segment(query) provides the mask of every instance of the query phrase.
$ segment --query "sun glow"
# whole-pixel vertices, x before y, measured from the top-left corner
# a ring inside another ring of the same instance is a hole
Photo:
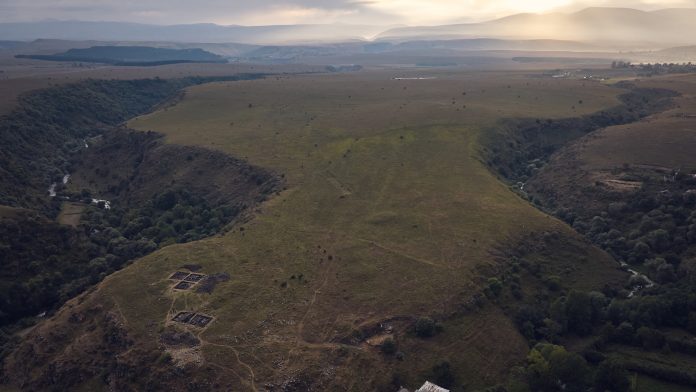
[[[487,0],[437,0],[433,1],[413,0],[379,0],[365,3],[365,6],[381,12],[399,16],[405,23],[414,24],[427,24],[447,22],[456,18],[462,21],[479,21],[483,19],[500,17],[516,13],[525,12],[538,13],[551,11],[558,8],[566,7],[574,3],[573,0],[536,0],[532,1],[504,0],[493,1]]]

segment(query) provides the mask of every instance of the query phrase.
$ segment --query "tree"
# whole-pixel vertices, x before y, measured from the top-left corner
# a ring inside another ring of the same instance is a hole
[[[431,318],[427,317],[422,317],[417,320],[415,325],[415,329],[416,335],[423,338],[430,337],[434,336],[436,330],[435,323]]]
[[[614,339],[621,343],[630,344],[634,341],[635,330],[633,326],[630,322],[624,321],[616,328]]]
[[[554,386],[554,381],[552,377],[548,361],[537,348],[531,350],[527,358],[528,364],[526,369],[527,379],[532,390],[537,391],[546,391],[551,390]]]
[[[606,360],[601,362],[596,372],[594,381],[595,391],[627,392],[631,391],[631,384],[627,372],[618,362],[611,360]]]
[[[384,354],[391,355],[395,353],[397,348],[395,341],[390,337],[387,337],[382,343],[380,347],[380,349]]]
[[[454,386],[456,379],[451,369],[449,362],[443,361],[436,365],[432,369],[432,378],[436,384],[442,387],[446,388],[450,388]]]
[[[556,391],[560,390],[571,391],[582,391],[586,390],[589,383],[589,368],[585,360],[578,354],[568,352],[564,347],[550,344],[537,344],[530,352],[527,358],[528,364],[526,368],[527,379],[532,390],[537,391]]]
[[[665,337],[663,333],[657,330],[646,327],[642,327],[637,330],[636,335],[645,349],[658,349],[663,347],[665,343]]]
[[[658,229],[649,233],[646,238],[652,249],[657,252],[663,251],[668,249],[670,244],[670,235],[666,230],[662,229]]]
[[[593,321],[593,313],[592,300],[588,294],[580,291],[573,290],[569,294],[565,302],[565,307],[568,324],[568,330],[577,333],[578,335],[585,336],[592,332]]]
[[[503,286],[501,282],[496,278],[491,278],[489,279],[488,280],[488,288],[495,297],[499,296],[502,290]]]

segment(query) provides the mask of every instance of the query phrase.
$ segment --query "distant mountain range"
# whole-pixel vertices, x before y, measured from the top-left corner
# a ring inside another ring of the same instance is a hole
[[[51,21],[18,23],[0,23],[0,37],[5,40],[28,40],[43,39],[117,41],[164,41],[194,43],[238,43],[261,44],[317,42],[333,42],[355,40],[363,40],[368,36],[372,36],[384,30],[384,27],[364,25],[350,25],[344,24],[318,25],[226,26],[211,24],[156,25],[116,22]]]
[[[545,39],[568,40],[585,42],[603,46],[617,46],[630,45],[635,46],[656,44],[663,47],[696,43],[696,35],[692,34],[696,25],[696,9],[667,9],[649,12],[626,8],[588,8],[578,12],[569,14],[558,13],[544,14],[519,14],[483,23],[436,26],[406,27],[391,29],[379,34],[376,38],[383,40],[443,39],[456,38]]]
[[[167,26],[114,22],[51,21],[24,23],[0,23],[0,37],[5,40],[25,41],[43,38],[70,40],[125,41],[162,41],[192,43],[235,43],[267,45],[350,42],[389,42],[488,39],[523,41],[554,40],[549,42],[574,41],[574,46],[583,45],[594,48],[615,49],[659,49],[676,46],[696,44],[696,36],[692,32],[696,26],[696,9],[668,9],[647,12],[628,8],[589,8],[574,13],[518,14],[486,22],[437,26],[385,27],[366,25],[333,24],[329,25],[225,26],[211,24],[171,25]]]

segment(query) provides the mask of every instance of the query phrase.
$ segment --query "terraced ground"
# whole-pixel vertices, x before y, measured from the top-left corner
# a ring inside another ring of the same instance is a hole
[[[188,327],[200,340],[200,346],[167,349],[176,364],[200,364],[218,388],[236,390],[261,390],[276,385],[311,385],[317,390],[371,390],[386,384],[397,373],[409,387],[421,383],[435,363],[449,361],[460,385],[475,387],[493,384],[508,377],[511,366],[522,362],[529,347],[499,305],[491,303],[476,310],[462,311],[500,268],[499,249],[513,246],[532,233],[555,232],[576,246],[576,252],[543,252],[538,257],[570,278],[564,283],[570,287],[601,288],[606,282],[624,278],[610,257],[588,245],[563,224],[520,199],[488,171],[480,159],[479,133],[504,117],[557,118],[589,113],[618,104],[619,89],[593,82],[554,79],[522,73],[374,70],[350,74],[275,76],[263,80],[212,84],[191,88],[179,104],[129,122],[130,127],[164,133],[170,143],[201,146],[216,149],[285,175],[287,188],[224,235],[193,243],[166,247],[106,279],[94,292],[71,303],[54,320],[65,324],[73,311],[91,309],[113,312],[140,348],[160,345],[160,335],[177,312],[190,309],[216,317],[205,330]],[[174,291],[168,277],[184,264],[201,264],[203,273],[227,272],[232,279],[218,284],[212,294]],[[431,339],[419,339],[411,332],[414,319],[428,315],[442,322],[443,331]],[[385,355],[369,344],[386,336],[389,324],[404,360]],[[397,77],[436,77],[428,80],[393,80]],[[84,386],[95,388],[102,386],[97,376]]]

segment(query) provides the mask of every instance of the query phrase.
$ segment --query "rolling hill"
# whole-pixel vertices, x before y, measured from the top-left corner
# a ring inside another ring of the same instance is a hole
[[[684,33],[693,29],[696,18],[696,9],[667,9],[649,12],[628,8],[610,8],[594,7],[573,13],[517,14],[486,22],[432,26],[401,26],[397,27],[366,25],[335,24],[247,26],[233,25],[226,26],[213,24],[159,25],[113,22],[54,21],[23,23],[0,23],[0,36],[7,40],[32,40],[42,38],[73,40],[134,41],[157,41],[264,44],[320,43],[376,40],[381,41],[394,41],[487,38],[525,40],[551,39],[584,42],[607,49],[626,48],[663,48],[682,45],[696,44],[696,38]]]
[[[213,24],[161,25],[115,22],[53,21],[18,23],[0,23],[0,37],[6,40],[33,40],[43,38],[70,40],[83,40],[88,39],[106,41],[159,41],[225,43],[234,42],[256,44],[270,44],[313,41],[314,42],[343,41],[361,39],[378,33],[385,28],[366,25],[287,25],[265,26],[242,26],[234,25],[226,26]]]
[[[66,52],[50,55],[17,55],[16,58],[26,58],[53,61],[86,62],[120,65],[154,65],[180,63],[222,63],[227,61],[222,57],[198,48],[184,49],[156,48],[143,46],[95,46],[88,48],[80,48],[70,49]]]
[[[683,32],[692,30],[696,16],[696,9],[670,9],[648,12],[627,8],[588,8],[578,12],[569,14],[558,13],[544,14],[519,14],[483,23],[395,28],[384,32],[377,37],[381,40],[398,40],[460,38],[503,38],[550,39],[573,40],[593,43],[608,47],[655,45],[661,47],[690,44],[696,40]]]

